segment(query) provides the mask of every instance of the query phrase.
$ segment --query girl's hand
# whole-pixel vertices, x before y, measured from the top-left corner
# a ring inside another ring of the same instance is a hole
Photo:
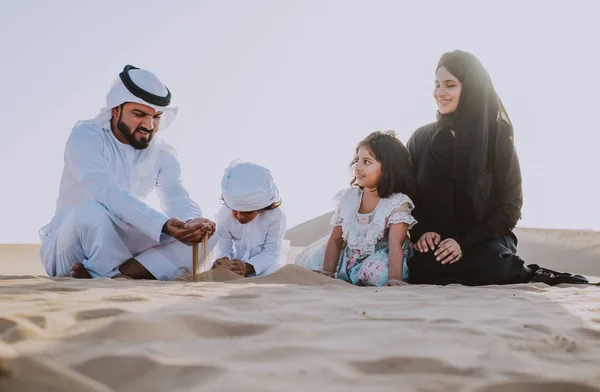
[[[459,244],[452,238],[448,238],[441,242],[438,248],[434,254],[437,260],[441,262],[441,264],[451,264],[456,262],[461,259],[463,255],[462,250]]]
[[[438,233],[432,232],[424,233],[414,245],[414,247],[417,251],[421,253],[425,253],[429,251],[429,250],[433,251],[438,244],[440,243],[441,237]]]
[[[327,276],[331,278],[335,278],[335,274],[332,272],[321,270],[313,270],[313,271],[323,275]]]
[[[386,284],[386,286],[404,286],[408,285],[408,283],[400,279],[396,279],[392,278],[391,280],[390,278]]]

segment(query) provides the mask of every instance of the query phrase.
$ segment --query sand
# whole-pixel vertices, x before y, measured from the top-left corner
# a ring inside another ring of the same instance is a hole
[[[163,282],[116,279],[80,280],[44,277],[35,245],[5,245],[0,247],[0,391],[307,391],[398,391],[600,391],[600,288],[593,286],[548,286],[542,283],[474,288],[456,285],[379,288],[356,287],[289,265],[266,277],[241,279],[222,269],[203,274],[205,282]],[[527,262],[590,275],[600,276],[599,234],[592,232],[520,229],[520,249]],[[317,219],[287,233],[293,246],[290,259],[309,242],[320,237],[327,228]]]

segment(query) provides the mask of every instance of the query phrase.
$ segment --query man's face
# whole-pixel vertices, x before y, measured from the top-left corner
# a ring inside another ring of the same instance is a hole
[[[160,123],[160,119],[163,112],[156,111],[152,108],[146,105],[130,102],[128,102],[118,107],[113,109],[113,117],[117,119],[117,127],[122,137],[129,144],[136,149],[144,149],[148,147],[152,139],[158,130]]]

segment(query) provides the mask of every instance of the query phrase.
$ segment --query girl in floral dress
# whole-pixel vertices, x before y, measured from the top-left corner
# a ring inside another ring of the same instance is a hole
[[[411,213],[414,207],[412,200],[416,188],[407,149],[396,137],[393,131],[382,132],[378,131],[371,134],[358,144],[351,166],[354,174],[350,188],[340,191],[335,197],[337,207],[331,219],[332,231],[328,238],[324,238],[307,247],[296,259],[296,264],[308,269],[361,286],[396,286],[405,285],[408,278],[407,260],[409,253],[408,231],[416,222]]]

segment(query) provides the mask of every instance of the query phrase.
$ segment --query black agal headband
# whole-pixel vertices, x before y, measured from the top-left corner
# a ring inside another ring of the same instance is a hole
[[[130,70],[138,69],[140,68],[130,65],[126,65],[123,70],[119,75],[120,79],[128,90],[130,92],[137,97],[142,99],[147,102],[161,107],[165,107],[169,105],[171,100],[171,94],[168,88],[165,86],[167,90],[167,95],[164,97],[153,94],[141,88],[134,83],[131,78],[129,74]]]

